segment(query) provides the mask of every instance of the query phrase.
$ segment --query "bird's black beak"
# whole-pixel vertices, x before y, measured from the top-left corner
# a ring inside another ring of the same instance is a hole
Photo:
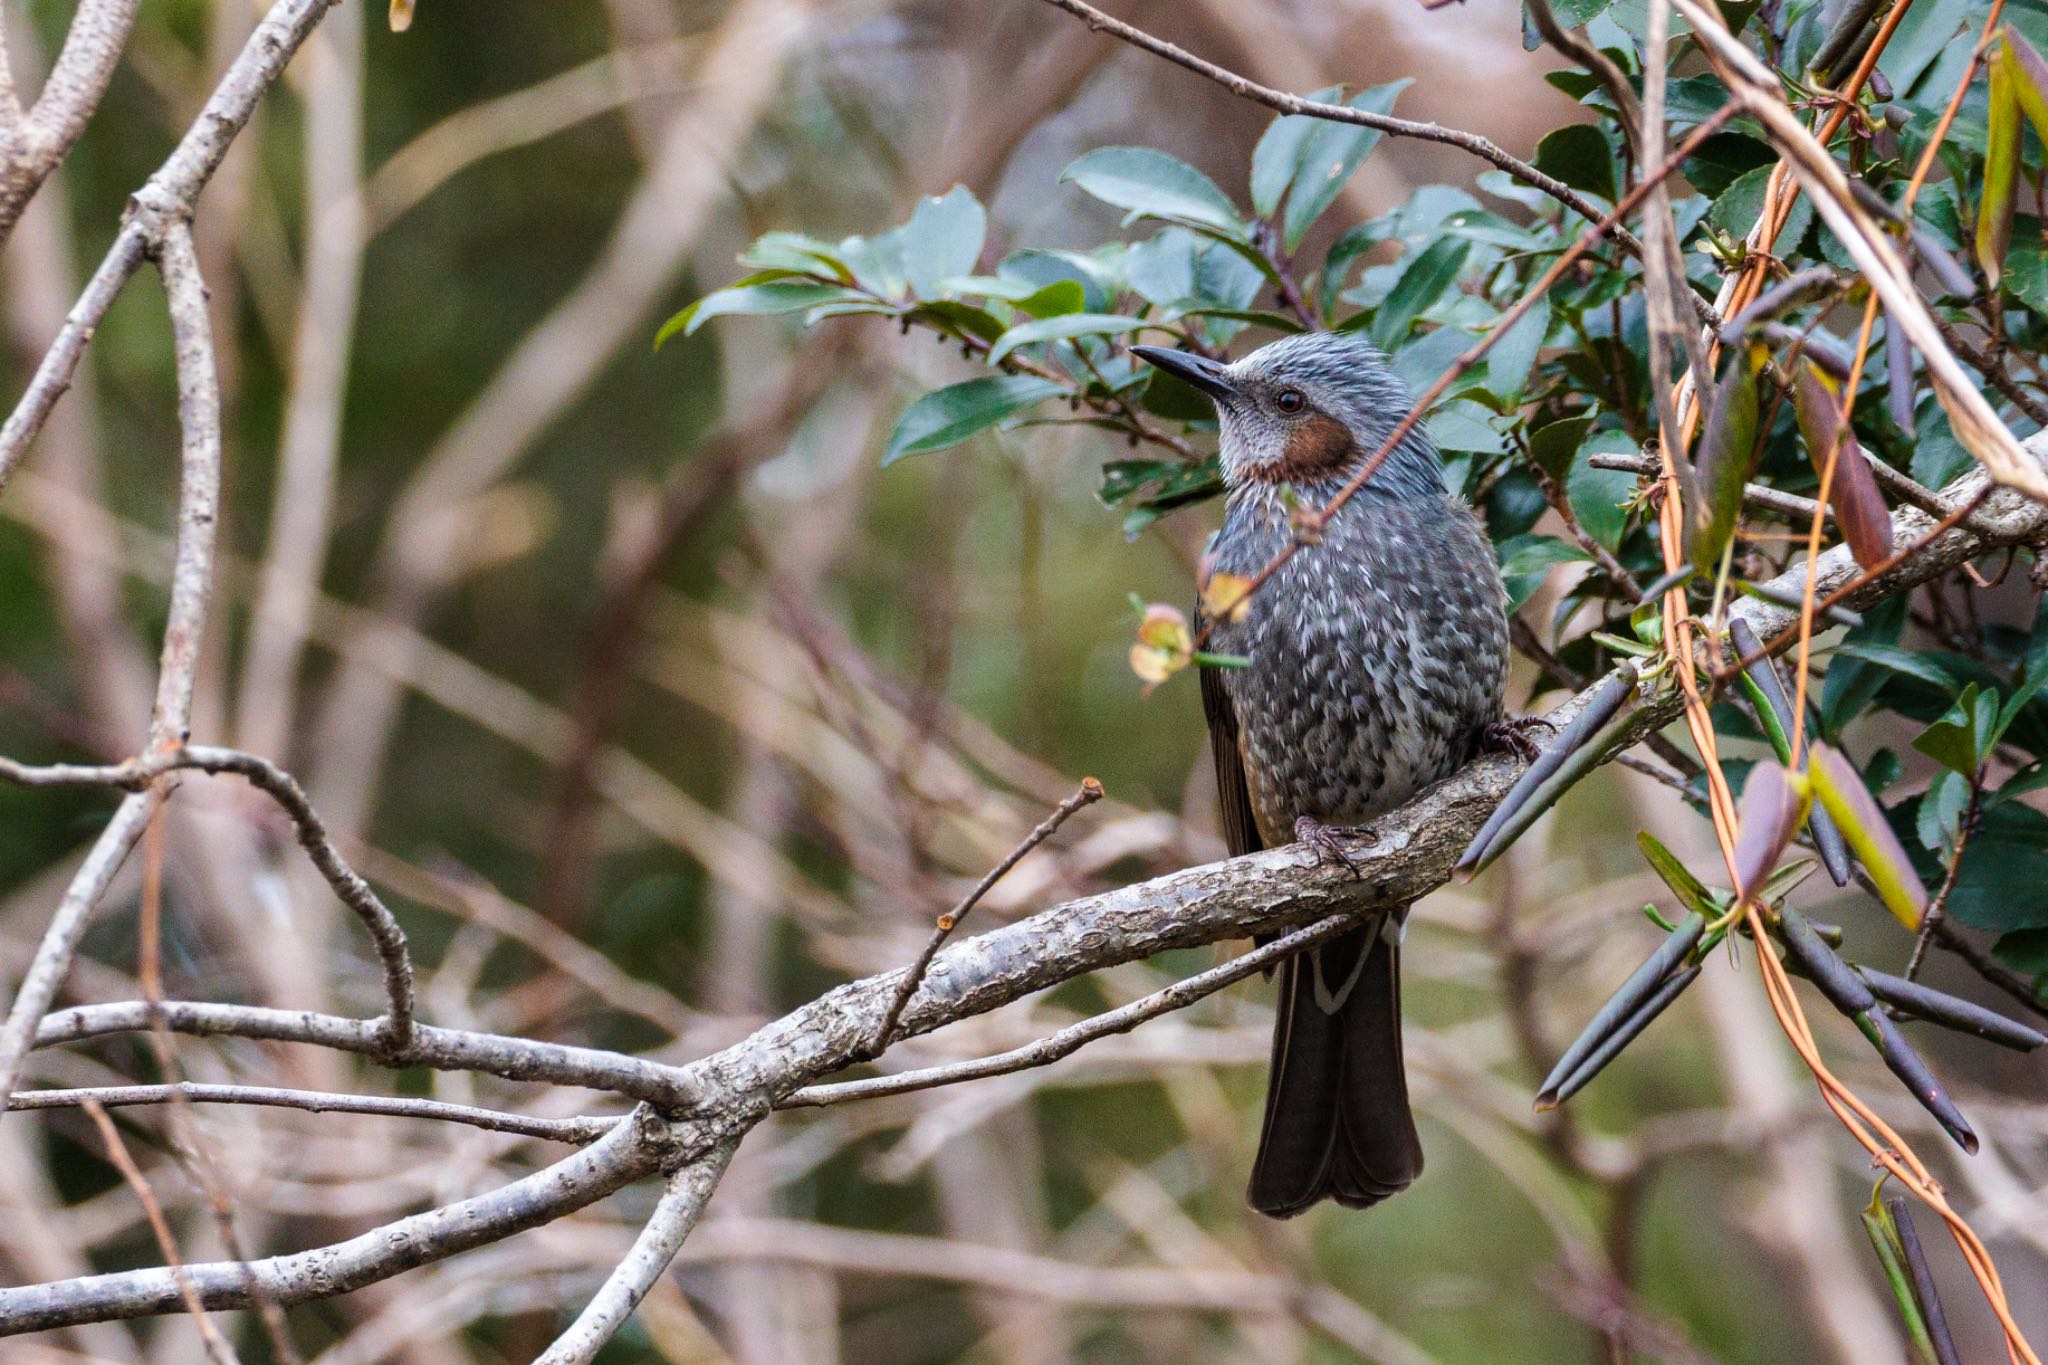
[[[1131,348],[1133,354],[1221,402],[1227,403],[1237,397],[1239,391],[1228,376],[1226,366],[1218,361],[1186,351],[1160,347],[1136,346]]]

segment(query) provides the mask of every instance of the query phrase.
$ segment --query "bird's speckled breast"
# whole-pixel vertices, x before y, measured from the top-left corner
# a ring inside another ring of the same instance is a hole
[[[1471,511],[1454,497],[1380,498],[1366,493],[1345,504],[1319,543],[1302,548],[1253,598],[1243,618],[1213,632],[1211,649],[1248,656],[1249,667],[1223,671],[1236,716],[1254,813],[1268,846],[1292,841],[1295,821],[1306,815],[1326,824],[1360,824],[1399,804],[1470,759],[1482,728],[1501,717],[1508,649],[1503,590],[1493,552]],[[1252,487],[1234,497],[1212,552],[1215,569],[1250,577],[1287,542],[1286,509],[1263,488]],[[1303,491],[1309,505],[1325,500]]]

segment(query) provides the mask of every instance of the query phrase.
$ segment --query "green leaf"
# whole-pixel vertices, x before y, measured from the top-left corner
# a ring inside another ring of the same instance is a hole
[[[1020,346],[1056,340],[1123,334],[1149,325],[1144,319],[1123,315],[1078,313],[1049,316],[1012,326],[994,345],[987,359],[991,366],[997,365]]]
[[[1499,546],[1502,577],[1510,599],[1509,614],[1518,610],[1544,581],[1549,569],[1559,564],[1587,561],[1590,557],[1579,547],[1559,538],[1530,534],[1511,538]]]
[[[1761,216],[1771,166],[1759,166],[1737,178],[1714,202],[1707,215],[1708,222],[1733,238],[1743,240]],[[1809,196],[1801,195],[1795,202],[1784,226],[1769,249],[1774,255],[1791,255],[1813,221],[1814,213]]]
[[[978,264],[986,233],[986,212],[967,188],[957,185],[944,196],[921,198],[902,232],[903,264],[912,293],[923,300],[943,294],[945,281],[972,274]]]
[[[1536,167],[1570,186],[1612,202],[1617,194],[1613,151],[1604,133],[1594,124],[1569,124],[1544,136],[1538,144],[1535,159]]]
[[[1529,438],[1531,455],[1537,466],[1557,480],[1565,477],[1587,437],[1594,419],[1589,416],[1576,416],[1550,423],[1536,430]]]
[[[1698,452],[1697,467],[1701,496],[1687,523],[1686,559],[1710,575],[1717,572],[1738,521],[1743,491],[1754,458],[1758,420],[1758,399],[1756,377],[1769,353],[1761,345],[1743,344],[1727,346]]]
[[[1202,224],[1236,234],[1243,233],[1243,224],[1232,202],[1206,175],[1175,158],[1149,147],[1104,147],[1088,153],[1071,163],[1061,175],[1097,199],[1135,214]]]
[[[1004,332],[1005,324],[985,310],[954,299],[941,299],[920,304],[903,315],[910,321],[942,326],[992,342]]]
[[[1868,873],[1881,901],[1908,930],[1917,931],[1927,902],[1926,890],[1881,809],[1846,758],[1827,746],[1815,743],[1810,750],[1808,769],[1817,796]]]
[[[1317,119],[1305,141],[1287,198],[1283,227],[1284,250],[1290,254],[1297,250],[1312,225],[1330,206],[1382,135],[1377,129]],[[1413,82],[1404,78],[1362,92],[1346,102],[1349,107],[1380,115],[1389,114],[1400,92]]]
[[[1666,884],[1686,909],[1710,921],[1719,917],[1722,909],[1710,891],[1664,845],[1648,832],[1638,832],[1637,839],[1639,847],[1652,869]]]
[[[2036,976],[2048,974],[2048,928],[2031,928],[2008,932],[1994,942],[1991,949],[1993,955],[1997,960],[2019,972]]]
[[[1014,302],[1018,310],[1039,319],[1082,312],[1086,304],[1085,291],[1079,281],[1069,279],[1055,281]]]
[[[1551,316],[1551,306],[1548,294],[1539,297],[1520,318],[1495,341],[1486,356],[1490,386],[1502,399],[1512,401],[1521,397],[1526,390],[1528,378],[1548,333]]]
[[[2009,42],[2000,42],[1991,56],[1987,133],[1983,186],[1978,205],[1975,252],[1992,288],[1998,287],[2010,241],[2020,165],[2022,112],[2016,87],[2017,65]]]
[[[1915,738],[1912,746],[1964,777],[1973,775],[1983,763],[1994,743],[1999,710],[1996,691],[1980,692],[1978,684],[1971,682],[1963,689],[1947,713]]]
[[[1634,449],[1633,443],[1621,432],[1603,432],[1588,441],[1577,459],[1572,464],[1565,480],[1567,498],[1584,531],[1609,551],[1617,551],[1626,532],[1628,515],[1625,505],[1636,494],[1637,476],[1625,472],[1595,468],[1582,456],[1599,451],[1620,452]]]
[[[1497,454],[1503,449],[1503,437],[1487,422],[1488,412],[1476,404],[1465,400],[1453,400],[1442,405],[1427,415],[1426,423],[1428,432],[1440,449],[1447,451]]]
[[[1201,239],[1187,229],[1169,227],[1130,248],[1125,259],[1126,278],[1132,289],[1148,301],[1163,308],[1175,308],[1196,294],[1196,254]]]
[[[1384,349],[1391,351],[1416,320],[1453,286],[1471,248],[1470,242],[1454,238],[1443,238],[1435,242],[1406,266],[1374,318],[1371,331],[1374,341]]]
[[[1957,919],[1976,928],[2003,932],[2048,927],[2048,817],[2016,800],[1984,812],[1964,854],[1957,881],[1945,908]]]
[[[1005,375],[977,378],[929,393],[916,400],[900,418],[881,462],[885,467],[908,455],[937,451],[956,445],[1021,410],[1064,391],[1060,385],[1031,375]]]
[[[1960,685],[1958,681],[1948,670],[1919,654],[1905,648],[1873,642],[1844,643],[1836,652],[1836,657],[1854,659],[1923,681],[1951,696],[1955,695]]]
[[[677,333],[689,335],[714,317],[733,315],[776,315],[797,312],[830,302],[863,300],[861,293],[838,286],[797,279],[782,278],[754,284],[744,283],[713,292],[670,317],[658,331],[654,344],[658,348]]]
[[[1273,120],[1255,147],[1251,165],[1249,186],[1254,210],[1260,217],[1270,217],[1276,212],[1300,168],[1304,149],[1320,121],[1307,115],[1284,115]],[[1342,94],[1342,86],[1329,86],[1308,95],[1307,100],[1320,103],[1336,101]]]
[[[1962,814],[1968,803],[1970,786],[1967,778],[1958,772],[1945,769],[1937,773],[1919,800],[1916,812],[1916,832],[1923,848],[1939,853],[1952,847],[1959,832]]]
[[[795,232],[772,231],[757,239],[740,257],[740,263],[761,270],[782,269],[802,274],[831,276],[845,283],[852,283],[852,275],[830,244]]]

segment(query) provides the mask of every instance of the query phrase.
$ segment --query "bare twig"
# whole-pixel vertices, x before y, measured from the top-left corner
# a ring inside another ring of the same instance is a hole
[[[1209,970],[1184,979],[1122,1007],[1089,1018],[1025,1046],[988,1057],[868,1079],[806,1087],[779,1101],[778,1108],[820,1107],[849,1101],[886,1097],[1049,1065],[1100,1039],[1128,1032],[1150,1019],[1187,1006],[1227,986],[1266,969],[1354,923],[1353,915],[1335,915],[1283,936]]]
[[[236,1357],[198,1299],[185,1269],[175,1237],[161,1206],[104,1108],[95,1099],[87,1098],[80,1104],[99,1132],[111,1161],[142,1207],[161,1254],[177,1286],[181,1302],[194,1321],[209,1358],[219,1365],[229,1365]]]
[[[159,248],[171,224],[188,219],[198,196],[215,172],[261,97],[330,7],[328,0],[280,0],[263,18],[172,155],[131,199],[128,218],[40,363],[28,388],[0,429],[0,489],[4,486],[70,381],[88,342],[123,287],[148,254]]]
[[[313,1113],[348,1113],[452,1122],[484,1130],[581,1145],[599,1139],[627,1116],[621,1115],[549,1119],[418,1098],[355,1095],[284,1088],[185,1082],[165,1084],[59,1089],[24,1090],[10,1097],[9,1110],[48,1110],[98,1105],[109,1108],[170,1104],[182,1101],[293,1109]]]
[[[903,1010],[921,983],[936,953],[984,895],[1024,857],[1051,835],[1073,814],[1103,797],[1103,788],[1095,778],[1084,778],[1080,786],[1006,855],[948,912],[940,916],[925,947],[904,976],[875,1034],[875,1052],[886,1050]]]
[[[700,1218],[736,1148],[736,1142],[718,1146],[676,1172],[627,1256],[622,1260],[575,1321],[538,1359],[535,1365],[586,1365],[619,1330],[668,1266]]]

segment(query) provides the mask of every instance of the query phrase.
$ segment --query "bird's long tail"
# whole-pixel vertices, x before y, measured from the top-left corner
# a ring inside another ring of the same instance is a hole
[[[1410,1108],[1402,1056],[1398,948],[1376,920],[1293,958],[1280,968],[1279,1000],[1262,1137],[1249,1188],[1249,1202],[1257,1211],[1276,1218],[1295,1216],[1326,1196],[1347,1207],[1366,1208],[1412,1184],[1423,1168],[1423,1155]]]

